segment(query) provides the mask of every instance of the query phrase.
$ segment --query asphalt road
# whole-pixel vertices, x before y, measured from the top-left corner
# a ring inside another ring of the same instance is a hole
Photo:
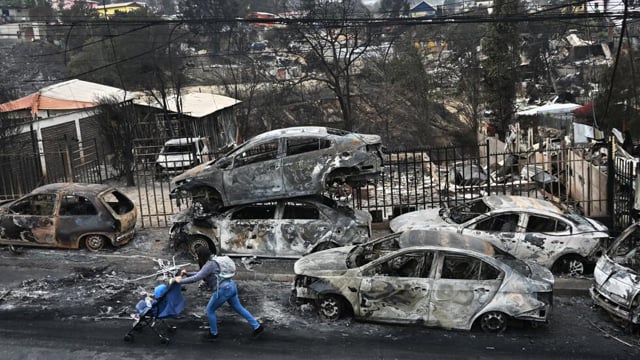
[[[4,248],[0,248],[0,310],[0,359],[189,359],[193,358],[330,359],[372,358],[383,359],[467,359],[634,359],[640,357],[640,338],[600,310],[592,307],[591,300],[585,296],[556,296],[550,324],[535,328],[520,323],[512,324],[504,334],[486,334],[479,331],[454,331],[420,327],[356,322],[349,319],[332,322],[320,320],[310,307],[295,307],[288,303],[290,284],[286,282],[263,280],[247,280],[251,273],[258,274],[265,265],[273,266],[274,261],[246,262],[241,270],[245,275],[238,278],[240,296],[244,304],[266,327],[265,333],[257,339],[250,338],[251,328],[226,306],[219,310],[220,338],[214,343],[204,343],[198,338],[207,326],[202,312],[210,294],[194,285],[185,287],[186,308],[179,318],[171,321],[178,329],[168,345],[163,345],[148,328],[136,334],[134,343],[124,343],[123,337],[133,322],[129,316],[144,290],[148,291],[162,280],[153,277],[131,281],[155,271],[154,257],[169,259],[174,255],[166,246],[162,234],[144,233],[125,248],[93,254],[83,251],[25,249],[15,255]],[[187,258],[177,257],[176,263],[186,262]],[[287,269],[291,263],[282,262],[283,269]]]

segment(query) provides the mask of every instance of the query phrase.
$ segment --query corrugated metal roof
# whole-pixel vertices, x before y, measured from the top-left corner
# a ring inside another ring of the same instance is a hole
[[[39,91],[40,95],[51,98],[63,100],[82,102],[97,103],[100,98],[109,97],[113,96],[124,101],[125,91],[121,89],[96,83],[84,81],[77,79],[73,79],[68,81],[56,84],[43,88]],[[133,95],[128,95],[126,99],[133,99]]]
[[[71,80],[48,86],[41,89],[37,92],[21,98],[0,105],[0,112],[7,112],[19,110],[30,109],[34,112],[38,110],[72,110],[93,107],[97,105],[101,98],[112,97],[121,100],[125,100],[125,91],[118,88],[76,79]],[[133,94],[127,94],[126,99],[133,99]]]
[[[189,93],[181,95],[182,113],[196,118],[200,118],[212,114],[221,110],[235,105],[242,102],[241,101],[233,98],[221,95],[208,93]],[[143,96],[133,100],[135,104],[162,109],[162,107],[152,98],[148,96]],[[168,105],[168,110],[172,112],[178,112],[176,104],[176,96],[172,96],[167,99]]]

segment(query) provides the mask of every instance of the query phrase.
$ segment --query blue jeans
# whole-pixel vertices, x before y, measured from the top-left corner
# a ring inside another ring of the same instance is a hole
[[[243,317],[244,317],[254,330],[259,327],[258,321],[253,317],[251,313],[242,306],[238,297],[236,284],[232,280],[228,280],[220,284],[218,290],[213,292],[211,299],[210,299],[206,308],[206,312],[210,327],[211,334],[216,335],[218,334],[217,327],[217,323],[216,310],[226,302],[228,302],[232,309]]]

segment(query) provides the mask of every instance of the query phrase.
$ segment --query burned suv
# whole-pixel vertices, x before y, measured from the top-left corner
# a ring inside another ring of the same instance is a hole
[[[377,179],[382,168],[381,136],[361,134],[324,127],[305,126],[274,130],[253,137],[221,158],[200,165],[172,179],[172,198],[193,198],[193,208],[198,212],[207,213],[218,208],[255,202],[299,196],[321,194],[340,184],[358,186]]]

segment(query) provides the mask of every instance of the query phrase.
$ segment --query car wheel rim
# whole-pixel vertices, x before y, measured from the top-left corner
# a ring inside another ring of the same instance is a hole
[[[584,274],[584,263],[581,261],[577,259],[573,259],[568,261],[567,267],[567,271],[570,276],[580,276]]]
[[[482,329],[486,332],[503,332],[506,328],[506,319],[504,314],[495,312],[491,312],[486,314],[482,316],[481,325]]]
[[[97,251],[101,249],[104,245],[104,240],[101,236],[95,235],[96,236],[92,236],[88,237],[85,243],[87,248],[91,251]]]
[[[323,316],[329,319],[334,319],[338,317],[340,312],[339,305],[336,299],[332,298],[326,298],[321,301],[320,306],[320,311]]]
[[[189,246],[189,251],[192,256],[197,257],[196,249],[202,246],[208,247],[209,246],[208,242],[204,239],[200,238],[195,238],[190,241]]]

